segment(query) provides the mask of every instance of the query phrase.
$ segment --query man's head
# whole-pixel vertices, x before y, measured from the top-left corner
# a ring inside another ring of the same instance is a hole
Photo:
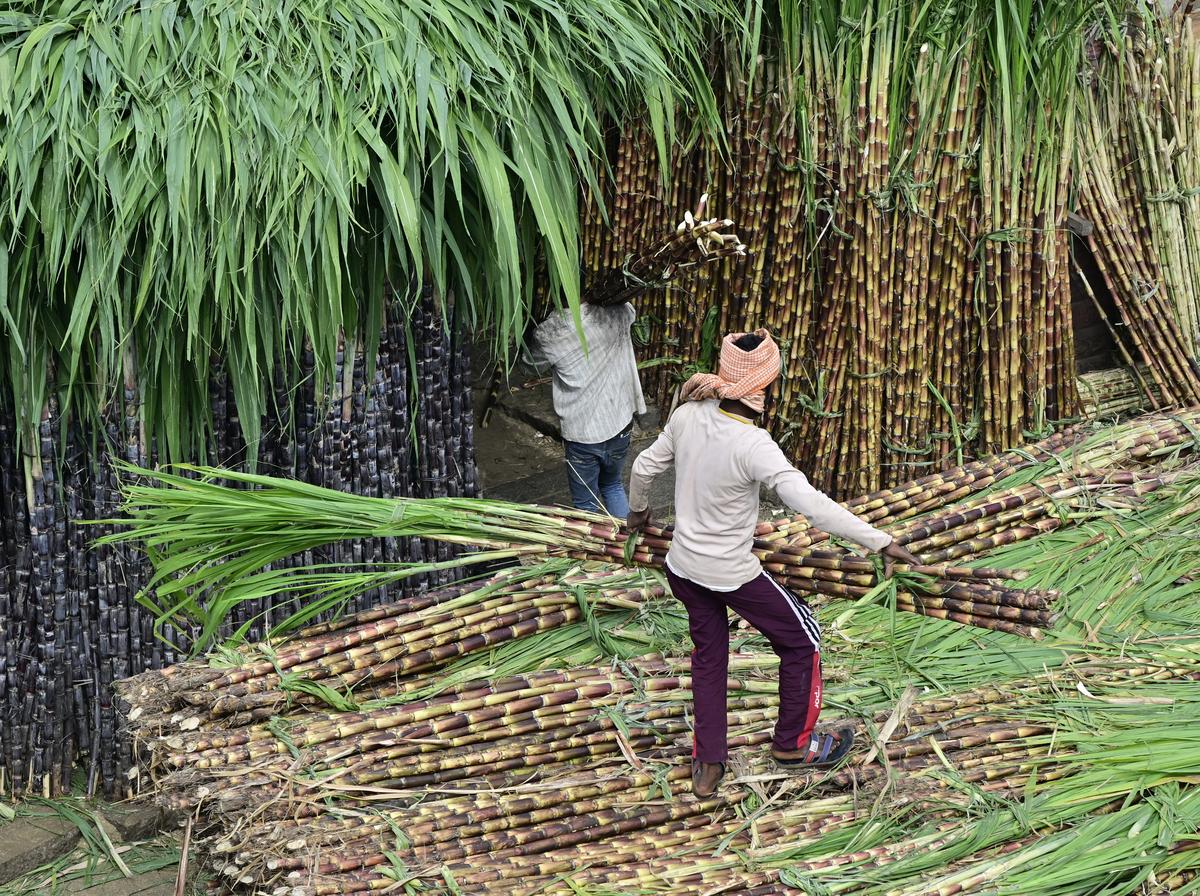
[[[717,374],[704,373],[693,375],[683,386],[681,397],[684,401],[703,400],[718,398],[738,401],[754,411],[762,413],[765,402],[765,391],[779,377],[781,366],[779,349],[766,329],[760,328],[749,334],[736,333],[726,335],[722,341]]]
[[[766,337],[756,332],[742,334],[734,340],[733,344],[738,348],[744,352],[751,352],[759,346]]]

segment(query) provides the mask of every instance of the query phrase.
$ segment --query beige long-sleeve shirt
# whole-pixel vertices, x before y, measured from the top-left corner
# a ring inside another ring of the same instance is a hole
[[[758,521],[760,483],[773,488],[781,500],[821,530],[853,541],[875,551],[890,544],[892,537],[865,522],[812,486],[802,472],[794,468],[768,433],[749,422],[722,412],[716,400],[683,403],[673,414],[657,440],[634,460],[628,497],[631,510],[646,510],[650,482],[674,463],[676,469],[674,534],[666,562],[674,573],[716,591],[733,591],[762,572],[759,560],[752,553],[754,531]]]

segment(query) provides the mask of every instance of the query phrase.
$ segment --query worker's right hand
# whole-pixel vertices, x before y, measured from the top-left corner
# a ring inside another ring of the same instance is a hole
[[[631,531],[637,531],[642,529],[649,525],[651,520],[651,510],[648,506],[646,509],[639,511],[630,510],[626,522],[627,528]]]
[[[913,566],[921,565],[920,559],[906,548],[893,540],[879,552],[884,556],[885,568],[885,578],[891,578],[896,561]]]

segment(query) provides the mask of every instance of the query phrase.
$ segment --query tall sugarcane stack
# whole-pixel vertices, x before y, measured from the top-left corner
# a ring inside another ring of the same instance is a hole
[[[160,447],[146,436],[142,407],[145,399],[131,349],[121,399],[105,410],[106,432],[98,439],[78,418],[65,423],[53,396],[47,400],[39,432],[40,457],[19,456],[10,396],[0,397],[0,553],[0,719],[0,792],[54,793],[69,786],[75,761],[84,754],[89,789],[119,790],[131,755],[129,741],[117,725],[111,682],[180,660],[195,632],[167,628],[159,638],[152,617],[134,598],[147,579],[145,560],[128,545],[93,545],[114,526],[86,522],[117,517],[121,502],[115,460],[143,468],[158,463]],[[461,333],[445,327],[431,291],[424,292],[410,312],[395,306],[384,330],[375,362],[369,366],[360,340],[346,339],[333,382],[319,386],[310,365],[288,377],[281,370],[276,400],[262,422],[263,438],[255,451],[247,447],[230,382],[220,370],[212,380],[213,434],[207,457],[238,468],[256,456],[258,468],[363,496],[469,496],[477,493],[470,402],[469,345]],[[455,548],[411,539],[322,546],[281,564],[392,563],[451,559]],[[236,605],[226,623],[257,639],[278,619],[297,612],[295,601],[256,595]],[[355,598],[363,606],[399,594],[415,594],[458,575],[445,567]],[[409,364],[410,331],[416,364]]]
[[[961,463],[966,453],[997,451],[1045,434],[1050,423],[1078,415],[1067,220],[1074,192],[1083,191],[1083,213],[1097,224],[1091,243],[1110,289],[1133,338],[1117,336],[1130,364],[1147,364],[1162,406],[1195,403],[1196,289],[1194,248],[1200,200],[1194,188],[1195,74],[1195,17],[1129,27],[1169,29],[1173,43],[1122,43],[1132,81],[1096,61],[1104,41],[1089,42],[1066,8],[1037,7],[1021,20],[1012,10],[947,8],[940,14],[890,0],[874,0],[847,11],[810,3],[785,30],[776,54],[745,70],[736,60],[724,62],[728,149],[703,140],[660,161],[647,124],[633,123],[614,145],[613,179],[603,197],[613,212],[610,228],[591,210],[583,219],[588,270],[611,268],[647,228],[662,229],[688,190],[704,190],[740,224],[750,254],[707,270],[695,283],[638,299],[651,322],[649,354],[679,358],[683,366],[655,368],[646,386],[668,409],[680,375],[711,364],[719,332],[768,326],[782,344],[786,377],[767,422],[799,466],[812,472],[817,485],[840,496],[863,493]],[[1095,74],[1086,115],[1076,71]],[[660,183],[659,161],[671,171],[669,185]],[[1027,38],[1019,51],[1001,35]]]
[[[1168,16],[1144,19],[1132,39],[1118,47],[1108,41],[1096,46],[1096,76],[1087,94],[1089,131],[1082,170],[1083,211],[1096,225],[1089,242],[1122,320],[1128,349],[1149,367],[1149,376],[1167,405],[1200,401],[1200,197],[1200,152],[1193,139],[1200,125],[1200,23],[1182,3]]]

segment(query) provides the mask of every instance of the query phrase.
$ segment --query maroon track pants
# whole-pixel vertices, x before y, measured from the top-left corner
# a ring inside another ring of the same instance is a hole
[[[779,657],[779,711],[772,745],[782,750],[806,749],[821,709],[820,630],[807,604],[764,573],[732,592],[714,591],[666,570],[672,592],[687,608],[692,644],[692,686],[694,698],[694,757],[706,763],[724,762],[727,758],[727,690],[729,647],[728,607],[761,631]]]

